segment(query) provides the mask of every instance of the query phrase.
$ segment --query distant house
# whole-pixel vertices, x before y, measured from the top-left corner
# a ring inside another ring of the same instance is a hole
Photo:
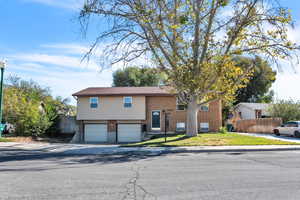
[[[268,109],[270,105],[271,104],[261,103],[240,103],[236,105],[234,109],[234,114],[239,116],[238,117],[241,119],[252,119],[265,118],[269,117]]]
[[[125,142],[134,142],[142,140],[144,133],[152,134],[164,132],[164,131],[171,132],[184,131],[186,127],[186,112],[185,105],[182,105],[177,101],[176,94],[172,93],[167,87],[99,87],[97,88],[88,88],[73,94],[77,100],[77,119],[80,126],[79,133],[81,142],[106,142],[110,143]],[[198,116],[199,131],[218,131],[222,123],[222,116],[221,101],[218,100],[201,107]]]

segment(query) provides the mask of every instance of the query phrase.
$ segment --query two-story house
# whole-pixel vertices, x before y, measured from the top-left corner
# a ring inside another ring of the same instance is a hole
[[[179,104],[175,94],[171,92],[169,88],[165,87],[99,87],[95,88],[87,88],[72,95],[77,99],[77,120],[79,120],[79,128],[80,140],[83,142],[93,142],[97,143],[106,142],[110,143],[125,142],[132,142],[141,141],[145,133],[152,134],[164,132],[173,133],[177,131],[184,131],[186,126],[186,113],[185,106]],[[222,116],[221,101],[218,100],[200,108],[198,116],[199,131],[207,132],[210,131],[218,131],[222,124]]]

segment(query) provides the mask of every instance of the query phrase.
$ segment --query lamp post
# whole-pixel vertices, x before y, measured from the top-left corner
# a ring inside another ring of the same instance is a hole
[[[4,129],[5,125],[5,124],[2,123],[2,119],[3,103],[3,83],[4,75],[4,71],[6,64],[4,61],[0,61],[1,76],[0,89],[0,137],[2,137],[2,133]]]
[[[164,115],[164,124],[165,128],[164,129],[165,143],[167,142],[167,125],[168,127],[167,118],[167,111],[166,110],[162,110],[162,111]]]

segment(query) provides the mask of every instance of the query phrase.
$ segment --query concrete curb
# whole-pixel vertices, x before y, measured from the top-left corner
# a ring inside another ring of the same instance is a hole
[[[264,147],[260,148],[254,147],[243,148],[239,148],[231,146],[232,147],[226,148],[217,148],[211,147],[205,148],[181,148],[167,147],[159,148],[161,147],[155,148],[148,147],[146,148],[126,147],[126,149],[123,147],[114,148],[112,151],[103,149],[99,151],[95,150],[82,150],[78,149],[63,151],[54,151],[52,152],[61,153],[67,155],[112,155],[114,154],[119,155],[123,154],[142,155],[154,155],[178,153],[224,153],[229,152],[227,153],[238,152],[253,152],[276,151],[300,151],[300,146],[298,147],[285,146],[275,147]]]
[[[16,143],[12,144],[0,145],[0,153],[1,151],[1,147],[7,149],[16,149],[27,152],[36,153],[49,153],[69,155],[101,155],[124,154],[132,154],[139,155],[137,154],[152,155],[166,154],[177,153],[201,153],[234,152],[251,152],[274,151],[296,151],[300,150],[300,145],[271,145],[249,146],[204,146],[182,147],[127,147],[111,146],[101,145],[103,146],[95,145],[69,145],[71,144],[63,145],[27,145]]]
[[[222,152],[224,153],[229,152],[227,153],[234,152],[256,152],[273,151],[300,151],[300,148],[268,148],[258,149],[260,148],[255,149],[251,149],[243,148],[245,149],[240,149],[236,148],[238,149],[210,149],[192,150],[167,150],[162,152],[165,153],[219,153],[217,152],[222,153]]]

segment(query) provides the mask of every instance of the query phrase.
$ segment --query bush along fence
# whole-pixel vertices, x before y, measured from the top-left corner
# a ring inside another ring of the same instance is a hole
[[[280,126],[282,123],[282,119],[280,118],[259,118],[261,119],[256,119],[238,120],[234,125],[234,127],[237,132],[242,132],[261,133],[273,133],[273,129],[276,127]]]

